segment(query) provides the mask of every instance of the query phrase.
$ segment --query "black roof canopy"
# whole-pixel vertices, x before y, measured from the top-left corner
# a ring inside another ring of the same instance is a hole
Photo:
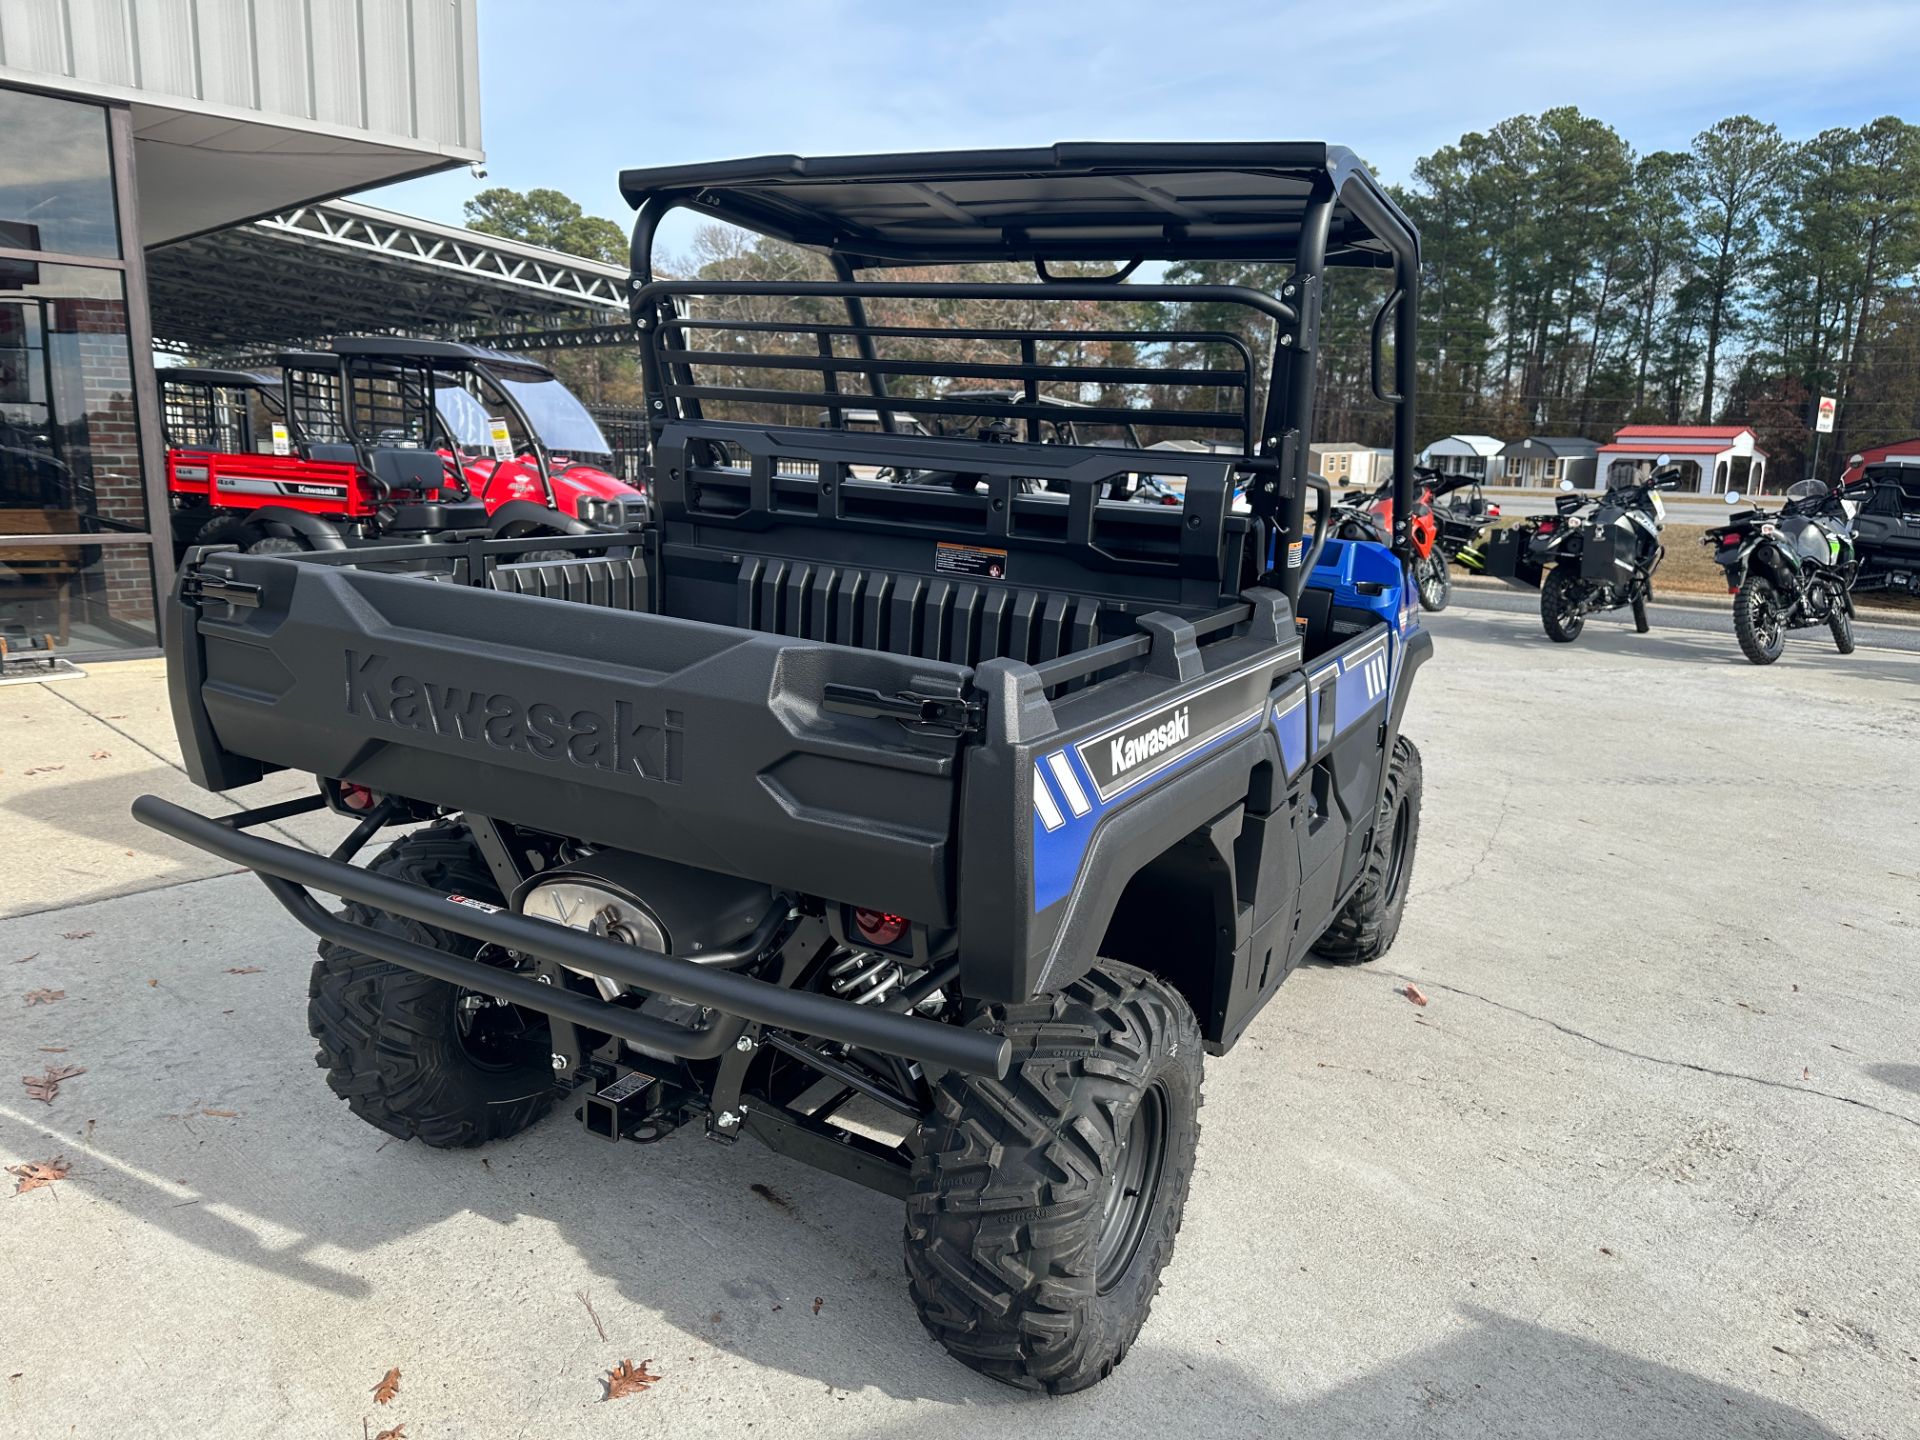
[[[542,380],[551,378],[553,373],[547,366],[521,355],[514,355],[460,342],[379,335],[337,337],[328,351],[283,352],[275,361],[286,368],[310,370],[336,370],[343,359],[391,360],[397,364],[420,363],[444,370],[466,369],[484,365],[488,370],[514,380]]]
[[[195,367],[165,366],[157,369],[155,373],[162,384],[183,384],[214,388],[255,389],[277,388],[281,382],[279,376],[261,372]]]
[[[1415,231],[1365,167],[1346,149],[1317,142],[1131,143],[1081,142],[1034,148],[806,158],[784,155],[624,171],[620,188],[630,204],[655,215],[675,205],[787,241],[830,251],[859,266],[1014,260],[1107,260],[1205,258],[1280,261],[1293,259],[1305,211],[1316,193],[1335,197],[1327,250],[1329,264],[1388,265],[1417,254]]]

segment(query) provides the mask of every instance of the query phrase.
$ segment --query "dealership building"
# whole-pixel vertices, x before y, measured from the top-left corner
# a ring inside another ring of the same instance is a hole
[[[204,326],[249,279],[259,289],[366,302],[383,275],[377,264],[326,267],[324,245],[351,246],[352,213],[318,238],[285,217],[334,214],[313,203],[382,183],[481,161],[475,0],[24,0],[0,4],[0,641],[51,633],[63,653],[82,658],[151,651],[159,642],[155,600],[172,578],[162,424],[154,361],[158,283]],[[281,243],[279,271],[258,262],[241,275],[223,234]],[[391,243],[424,253],[416,238],[373,225]]]

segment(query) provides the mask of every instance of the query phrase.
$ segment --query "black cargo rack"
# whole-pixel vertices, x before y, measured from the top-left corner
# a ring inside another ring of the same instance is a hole
[[[747,321],[688,313],[687,301],[746,297],[798,304],[829,298],[863,307],[867,300],[1034,302],[1044,300],[1206,302],[1243,305],[1279,325],[1297,325],[1297,314],[1256,291],[1227,286],[1117,285],[1105,282],[1001,283],[896,283],[657,281],[641,291],[635,303],[658,308],[659,324],[641,323],[650,392],[668,402],[655,411],[657,423],[704,418],[707,402],[782,408],[797,416],[822,410],[838,428],[848,411],[873,411],[884,431],[897,431],[899,416],[919,418],[1002,416],[1018,422],[1027,442],[1041,443],[1043,421],[1232,434],[1244,456],[1256,455],[1255,364],[1246,342],[1228,332],[1185,329],[1029,329],[953,324],[858,325],[805,317]],[[1151,405],[1059,407],[1057,388],[1078,385],[1176,387],[1220,394],[1212,409]],[[1160,351],[1190,347],[1230,363],[1105,364],[1051,360],[1042,352],[1087,345],[1121,345]],[[904,379],[956,389],[968,382],[1001,382],[1010,387],[1005,399],[902,392],[888,382]],[[1009,352],[989,360],[880,356],[875,340],[898,340],[960,353]],[[801,342],[802,349],[748,349],[718,347],[720,336],[760,336]],[[812,378],[814,385],[725,383],[725,369]],[[841,341],[852,341],[856,354],[840,354]],[[1253,458],[1249,469],[1273,467]]]
[[[1391,270],[1394,284],[1373,325],[1373,391],[1395,410],[1396,551],[1410,563],[1414,475],[1414,382],[1420,246],[1411,224],[1356,156],[1318,142],[1076,143],[1017,149],[813,157],[785,155],[625,171],[621,190],[634,209],[629,300],[643,343],[649,414],[656,433],[675,422],[708,418],[700,407],[727,397],[783,406],[805,403],[837,419],[853,408],[873,410],[888,432],[899,418],[978,412],[978,403],[945,398],[942,382],[996,380],[1019,387],[1021,395],[998,412],[1034,431],[1052,409],[1039,403],[1041,385],[1096,383],[1025,349],[1017,359],[963,355],[938,374],[917,357],[882,356],[877,339],[927,339],[920,326],[873,325],[868,302],[965,300],[1225,304],[1253,311],[1272,327],[1275,348],[1263,395],[1253,395],[1259,366],[1208,343],[1206,365],[1116,366],[1144,386],[1201,383],[1238,400],[1202,413],[1173,405],[1077,410],[1089,422],[1240,434],[1248,504],[1290,558],[1302,554],[1323,282],[1330,266]],[[794,283],[655,280],[651,256],[659,223],[680,207],[825,254],[837,280]],[[1208,258],[1287,263],[1293,268],[1274,296],[1239,286],[1124,283],[1145,262]],[[1031,263],[1033,283],[888,279],[892,267],[1000,264]],[[803,324],[748,315],[729,322],[686,313],[681,301],[699,297],[785,301]],[[729,331],[741,335],[785,333],[801,342],[797,352],[748,361],[723,347],[688,342]],[[780,370],[819,376],[818,387],[701,384],[701,365],[729,365],[749,376]],[[1066,278],[1047,266],[1065,261],[1113,264],[1104,279]],[[1292,563],[1271,578],[1296,601],[1307,570]],[[836,299],[844,310],[845,324],[811,323]],[[957,336],[969,345],[1010,338],[979,330]],[[889,378],[932,393],[903,395],[888,387]],[[1132,344],[1156,344],[1149,328],[1131,333]],[[857,399],[840,382],[864,379]],[[851,339],[857,361],[834,348]]]

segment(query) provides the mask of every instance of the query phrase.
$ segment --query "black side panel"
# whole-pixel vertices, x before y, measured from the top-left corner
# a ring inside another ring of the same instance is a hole
[[[275,557],[234,557],[235,579],[261,586],[258,607],[199,617],[205,656],[202,720],[191,693],[180,698],[185,724],[210,726],[218,751],[326,776],[569,836],[943,924],[948,921],[958,739],[821,708],[826,684],[955,697],[965,692],[970,672],[950,664],[710,626],[684,620]]]

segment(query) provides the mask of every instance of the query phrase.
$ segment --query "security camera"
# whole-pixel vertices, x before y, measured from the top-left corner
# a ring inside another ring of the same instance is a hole
[[[469,167],[471,176],[478,181],[488,178],[488,172],[484,164],[477,162],[472,162]]]

